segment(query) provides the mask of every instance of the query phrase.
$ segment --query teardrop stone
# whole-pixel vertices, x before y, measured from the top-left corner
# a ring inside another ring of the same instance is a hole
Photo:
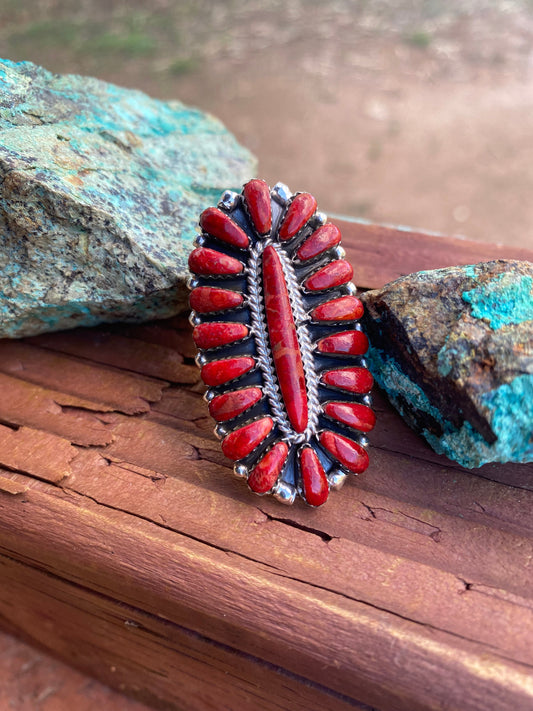
[[[193,250],[189,257],[189,268],[193,273],[203,275],[224,275],[237,274],[243,271],[243,264],[238,260],[219,251],[202,247]]]
[[[309,277],[304,283],[305,288],[312,291],[324,290],[341,285],[351,280],[353,276],[353,269],[347,260],[335,260],[330,262]]]
[[[313,506],[320,506],[328,499],[329,489],[327,478],[323,467],[319,460],[317,455],[312,447],[307,446],[302,449],[300,453],[300,467],[304,497],[309,504]]]
[[[280,441],[266,454],[251,472],[248,478],[248,483],[251,489],[255,492],[261,494],[269,492],[276,482],[282,470],[288,455],[288,448],[286,442]]]
[[[360,394],[369,392],[373,385],[373,378],[370,372],[366,367],[351,367],[327,371],[322,376],[322,382],[329,385],[351,392]]]
[[[248,335],[249,331],[248,327],[244,324],[237,322],[207,322],[195,326],[193,332],[193,338],[197,347],[201,349],[208,349],[222,346],[243,339]]]
[[[333,299],[317,306],[311,313],[312,319],[316,321],[337,321],[358,320],[363,316],[364,310],[362,302],[356,297],[347,295],[339,298]]]
[[[274,422],[269,416],[264,418],[254,421],[232,432],[226,436],[222,443],[222,450],[225,456],[234,461],[237,461],[244,458],[252,452],[268,435],[272,429]]]
[[[209,402],[209,411],[212,417],[219,422],[223,422],[232,419],[257,403],[262,398],[262,392],[260,388],[254,387],[249,387],[233,391],[216,396]]]
[[[224,242],[245,250],[249,245],[249,239],[243,229],[238,225],[225,213],[215,207],[210,207],[203,211],[200,217],[200,226],[206,232]]]
[[[283,241],[291,238],[298,233],[315,212],[317,207],[317,203],[314,197],[308,193],[300,193],[294,197],[290,204],[286,214],[279,230],[279,239]]]
[[[252,179],[244,186],[243,191],[250,217],[255,228],[260,235],[265,235],[270,231],[272,222],[270,194],[269,187],[265,181],[257,179]]]
[[[357,474],[365,471],[369,463],[368,455],[365,449],[357,443],[339,434],[327,430],[322,432],[319,438],[320,443],[335,459],[352,472]]]
[[[253,368],[255,364],[255,360],[251,357],[247,356],[243,356],[212,361],[204,365],[201,370],[201,377],[206,385],[212,387],[220,385],[239,377]]]

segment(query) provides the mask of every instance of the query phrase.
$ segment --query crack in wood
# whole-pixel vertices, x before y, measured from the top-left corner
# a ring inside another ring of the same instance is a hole
[[[381,606],[364,599],[357,598],[337,590],[301,579],[284,573],[273,572],[272,574],[281,577],[328,592],[333,593],[351,601],[388,614],[423,628],[429,629],[444,633],[470,643],[480,643],[477,639],[457,633],[448,629],[440,627],[431,623],[413,618]],[[516,662],[516,660],[502,653],[501,649],[495,645],[485,642],[485,645],[494,651],[497,656],[510,662]],[[521,662],[524,666],[533,670],[533,663]],[[464,586],[470,585],[459,578],[457,578]],[[464,594],[467,590],[457,593]]]
[[[416,517],[406,514],[399,510],[395,511],[380,507],[372,507],[361,501],[362,506],[369,512],[371,519],[383,521],[427,536],[436,542],[440,541],[442,532],[440,528]]]
[[[331,535],[326,532],[304,524],[287,517],[275,516],[272,514],[257,506],[256,508],[266,517],[267,521],[274,521],[279,522],[290,527],[298,529],[316,536],[326,543],[340,537]]]
[[[277,571],[281,569],[267,562],[242,553],[234,550],[228,547],[218,545],[213,542],[183,531],[164,523],[157,522],[151,517],[136,513],[135,512],[134,516],[139,519],[197,542],[224,553],[236,556],[260,565],[265,568]],[[72,495],[90,500],[96,505],[131,516],[131,511],[105,503],[98,501],[98,499],[84,492],[81,492],[72,487],[61,485],[58,488]]]

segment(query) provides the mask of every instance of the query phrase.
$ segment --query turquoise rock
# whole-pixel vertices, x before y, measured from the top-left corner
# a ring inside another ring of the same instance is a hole
[[[226,187],[239,187],[255,173],[256,161],[215,118],[176,101],[165,102],[91,78],[53,74],[34,64],[0,61],[0,337],[16,337],[116,320],[137,321],[171,316],[186,303],[187,257],[194,240],[200,211],[215,202]]]
[[[369,365],[377,382],[408,423],[427,440],[434,450],[470,469],[491,462],[533,462],[533,263],[499,259],[493,262],[415,273],[392,282],[380,290],[367,292],[362,298],[366,306],[365,323],[370,339]]]

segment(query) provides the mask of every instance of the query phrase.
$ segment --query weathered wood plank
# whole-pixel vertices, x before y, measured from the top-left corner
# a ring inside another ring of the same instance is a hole
[[[11,711],[56,711],[74,709],[78,711],[93,711],[100,708],[106,711],[149,711],[148,707],[124,696],[74,670],[65,664],[11,636],[0,633],[0,708]]]
[[[17,341],[2,340],[1,347],[0,372],[43,387],[61,391],[84,399],[94,403],[93,409],[104,411],[116,410],[130,414],[145,412],[150,408],[149,403],[159,399],[166,384],[145,377],[137,376],[121,371],[100,367],[32,345],[23,340]],[[96,329],[92,333],[98,338]]]
[[[14,427],[25,426],[59,435],[74,443],[85,446],[109,444],[112,436],[107,432],[106,414],[94,410],[98,407],[94,402],[54,390],[42,388],[32,383],[0,373],[0,422],[5,422]]]
[[[146,702],[157,707],[169,708],[168,704],[161,706],[161,698],[172,698],[174,707],[195,711],[209,709],[226,709],[278,711],[281,706],[296,711],[320,711],[325,708],[341,711],[370,711],[368,707],[358,704],[314,683],[301,679],[273,664],[244,653],[226,644],[220,644],[188,628],[146,613],[123,603],[62,581],[51,581],[48,575],[41,573],[38,577],[38,593],[31,591],[36,582],[34,576],[28,576],[26,567],[0,556],[0,571],[4,580],[9,580],[12,606],[24,611],[13,614],[19,627],[30,637],[44,645],[50,643],[49,626],[54,626],[53,651],[61,657],[70,656],[73,663],[130,694],[139,696]]]
[[[166,709],[349,709],[371,704],[385,711],[450,708],[485,711],[489,696],[492,709],[524,711],[533,706],[533,466],[492,465],[470,472],[435,454],[405,426],[383,398],[377,397],[378,425],[372,436],[371,467],[316,511],[298,504],[287,510],[268,498],[256,498],[234,477],[213,435],[196,370],[189,363],[194,351],[185,318],[139,326],[119,326],[43,336],[28,342],[0,342],[0,623],[114,686]],[[368,226],[342,225],[363,287],[377,286],[407,270],[502,257],[501,248]]]
[[[113,366],[170,382],[192,384],[198,380],[198,372],[196,367],[183,364],[183,357],[173,348],[155,343],[147,343],[135,338],[127,338],[100,328],[96,339],[93,332],[84,328],[57,334],[45,334],[27,340],[27,342],[56,351],[81,357],[89,361]]]
[[[532,261],[532,251],[524,248],[468,240],[460,237],[449,237],[406,228],[401,229],[389,226],[370,224],[363,222],[334,219],[333,221],[340,227],[343,235],[343,241],[348,257],[354,265],[356,283],[363,288],[378,288],[390,281],[415,271],[488,261],[502,258]]]
[[[63,495],[48,485],[36,481],[15,506],[5,507],[0,496],[2,554],[7,560],[16,557],[25,564],[19,569],[35,581],[39,575],[27,565],[39,550],[40,568],[56,577],[78,584],[87,579],[87,569],[91,570],[92,589],[99,594],[165,619],[216,642],[238,644],[238,650],[355,699],[365,696],[369,702],[383,708],[416,709],[446,702],[458,708],[467,691],[471,700],[485,695],[487,679],[494,678],[491,688],[493,709],[508,709],[510,704],[522,709],[533,692],[532,669],[459,635],[399,617],[387,611],[324,588],[303,582],[262,563],[260,552],[253,559],[171,531],[167,527],[97,505],[81,496]],[[2,606],[14,607],[9,590],[17,589],[16,600],[23,589],[31,587],[25,576],[19,589],[6,561],[1,577],[11,582],[0,594]],[[102,655],[110,639],[101,640]],[[418,698],[412,698],[412,689],[416,689]]]

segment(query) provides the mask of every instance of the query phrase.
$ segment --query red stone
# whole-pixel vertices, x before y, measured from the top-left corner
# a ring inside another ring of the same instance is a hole
[[[350,264],[345,260],[335,260],[330,262],[312,275],[304,283],[305,288],[312,291],[328,289],[345,283],[351,280],[353,276],[353,270]]]
[[[196,274],[205,275],[221,275],[238,274],[244,269],[241,261],[215,250],[207,248],[200,247],[193,250],[189,257],[189,269]]]
[[[315,506],[319,506],[325,503],[328,497],[329,489],[327,478],[324,470],[313,448],[307,446],[300,451],[300,469],[304,496],[308,504]]]
[[[288,448],[286,442],[280,441],[265,455],[251,472],[248,478],[248,484],[253,491],[259,494],[264,494],[269,492],[276,482],[282,470],[288,455]]]
[[[327,223],[314,231],[308,239],[303,242],[297,252],[297,257],[303,261],[313,258],[336,245],[341,241],[341,234],[339,229],[331,223]]]
[[[354,296],[345,296],[328,301],[316,307],[311,313],[312,319],[316,321],[335,321],[358,320],[363,316],[364,310],[362,302]]]
[[[308,193],[300,193],[294,197],[290,204],[286,214],[279,230],[279,240],[288,240],[298,233],[315,212],[317,207],[317,203],[314,197]]]
[[[222,443],[222,450],[225,456],[234,461],[242,459],[251,453],[268,435],[272,429],[274,423],[270,417],[265,417],[248,424],[227,435]]]
[[[366,393],[371,390],[373,383],[373,378],[369,370],[363,367],[349,367],[325,372],[322,376],[322,382],[328,385],[340,388],[349,392],[358,393]]]
[[[317,347],[319,352],[326,353],[352,355],[363,355],[368,349],[368,339],[362,331],[354,330],[337,333],[323,338],[318,341]]]
[[[209,412],[214,419],[220,422],[226,421],[232,419],[246,410],[258,402],[262,396],[262,391],[256,387],[251,387],[233,391],[216,396],[209,402]]]
[[[194,327],[193,334],[193,338],[197,347],[203,349],[207,349],[222,346],[243,339],[248,335],[249,330],[246,325],[236,322],[210,322],[200,324]]]
[[[243,303],[243,298],[241,294],[235,291],[215,287],[199,286],[192,290],[189,301],[191,308],[199,313],[206,313],[220,311],[237,307]]]
[[[325,414],[353,428],[363,432],[368,432],[373,429],[376,420],[375,415],[371,408],[361,404],[348,402],[328,402],[324,407]]]
[[[231,219],[228,215],[217,208],[213,207],[209,207],[200,215],[200,226],[204,231],[221,240],[242,249],[246,249],[249,245],[249,239],[244,230]]]
[[[274,363],[286,411],[292,426],[296,432],[302,432],[306,429],[308,420],[308,408],[305,375],[291,306],[280,258],[272,244],[263,251],[263,280],[264,300],[267,324]]]
[[[319,438],[320,443],[335,459],[352,472],[357,474],[365,471],[369,463],[368,455],[365,449],[357,443],[345,437],[330,431],[323,431]]]
[[[209,386],[217,386],[232,380],[242,375],[252,369],[255,364],[255,360],[248,356],[241,356],[232,358],[222,359],[210,362],[204,365],[201,370],[201,376],[205,384]]]
[[[269,187],[263,180],[253,179],[244,185],[243,192],[247,205],[249,215],[256,230],[260,235],[264,235],[270,231],[272,222],[270,195]]]

